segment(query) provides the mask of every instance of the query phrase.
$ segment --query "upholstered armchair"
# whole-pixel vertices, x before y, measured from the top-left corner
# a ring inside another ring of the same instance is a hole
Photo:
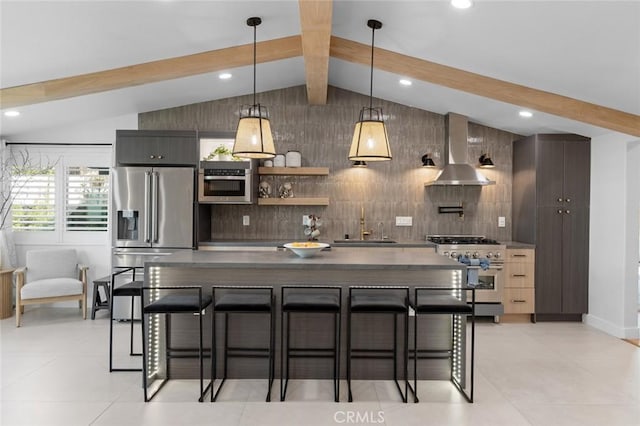
[[[78,264],[76,249],[45,249],[43,250],[31,250],[26,253],[26,266],[18,269],[14,273],[16,280],[16,326],[20,327],[25,305],[38,304],[78,300],[82,309],[83,319],[86,319],[87,301],[87,273],[88,267]]]

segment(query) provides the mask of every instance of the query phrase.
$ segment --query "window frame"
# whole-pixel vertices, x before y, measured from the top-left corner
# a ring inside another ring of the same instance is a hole
[[[40,245],[59,244],[108,244],[110,237],[110,203],[108,200],[107,218],[108,222],[107,230],[101,231],[66,230],[65,218],[67,190],[67,181],[66,176],[67,168],[76,166],[87,167],[103,167],[109,169],[109,180],[111,182],[112,164],[112,146],[85,146],[81,145],[57,146],[31,146],[26,145],[12,145],[10,149],[27,151],[31,158],[41,158],[49,164],[54,163],[55,177],[54,181],[55,189],[55,223],[53,231],[27,231],[13,230],[15,244],[36,244]]]

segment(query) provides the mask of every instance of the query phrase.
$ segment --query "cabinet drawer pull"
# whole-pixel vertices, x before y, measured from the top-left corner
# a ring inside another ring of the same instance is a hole
[[[528,275],[524,274],[512,274],[512,277],[525,277]]]
[[[512,254],[512,257],[527,257],[527,255],[525,254]]]
[[[524,303],[528,302],[526,300],[518,299],[513,299],[512,298],[511,303]]]

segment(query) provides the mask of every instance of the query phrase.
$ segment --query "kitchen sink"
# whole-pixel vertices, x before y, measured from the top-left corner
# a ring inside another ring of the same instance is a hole
[[[396,243],[396,241],[388,239],[370,239],[366,240],[350,239],[344,239],[340,240],[334,240],[333,242],[337,244],[359,244],[392,244]]]

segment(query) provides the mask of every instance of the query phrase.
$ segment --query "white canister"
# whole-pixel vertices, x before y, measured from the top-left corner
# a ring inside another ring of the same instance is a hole
[[[281,154],[278,154],[274,157],[273,162],[273,166],[276,167],[285,167],[285,155]]]
[[[273,167],[273,161],[271,160],[265,160],[264,163],[264,167]]]
[[[288,151],[286,155],[286,166],[289,167],[301,167],[301,153],[298,151]]]

